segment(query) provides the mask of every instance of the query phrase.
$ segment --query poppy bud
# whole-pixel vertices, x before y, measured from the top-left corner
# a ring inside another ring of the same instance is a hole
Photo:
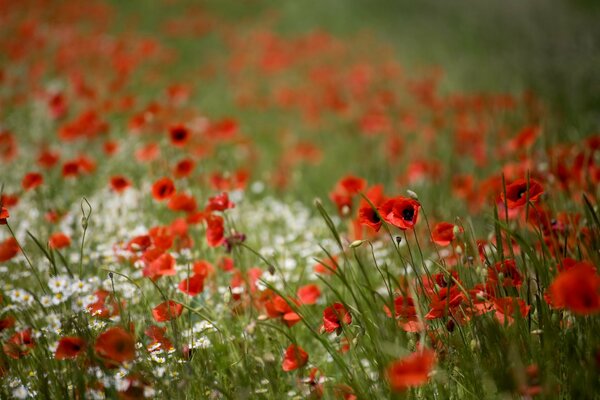
[[[418,196],[415,192],[411,190],[407,190],[406,193],[407,191],[408,196],[414,200],[418,200]]]
[[[361,246],[367,240],[355,240],[348,246],[351,248],[357,248]]]
[[[400,236],[396,236],[395,239],[398,246],[399,246],[402,241],[402,238]]]

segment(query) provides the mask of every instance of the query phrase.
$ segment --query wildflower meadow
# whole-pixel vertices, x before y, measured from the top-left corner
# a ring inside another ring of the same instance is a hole
[[[600,60],[600,9],[591,1],[501,1],[221,0],[131,0],[0,0],[0,399],[600,399]]]

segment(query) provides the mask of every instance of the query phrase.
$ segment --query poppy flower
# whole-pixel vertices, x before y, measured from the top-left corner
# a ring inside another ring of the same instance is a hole
[[[521,299],[510,297],[504,297],[502,298],[497,298],[493,300],[493,303],[495,311],[495,316],[498,321],[502,324],[506,323],[511,324],[513,323],[515,315],[519,314],[521,317],[525,317],[529,314],[530,307]]]
[[[189,279],[187,278],[181,281],[178,287],[180,291],[189,295],[190,296],[195,296],[203,291],[204,287],[204,282],[206,275],[196,273],[196,274],[192,275]]]
[[[15,333],[4,343],[3,347],[4,353],[8,356],[14,359],[19,359],[29,354],[30,350],[35,347],[35,342],[31,334],[31,329],[27,329]]]
[[[453,314],[455,309],[456,309],[462,304],[465,299],[463,292],[456,286],[452,286],[450,287],[444,287],[438,290],[438,292],[433,294],[430,305],[430,311],[426,314],[425,318],[431,320],[444,317],[449,314]]]
[[[506,199],[503,192],[501,195],[502,202],[505,202],[508,209],[514,209],[523,206],[528,201],[533,202],[537,201],[544,192],[541,184],[533,179],[529,179],[529,188],[527,180],[521,178],[511,183],[510,185],[506,186]]]
[[[375,210],[370,206],[364,206],[359,209],[358,222],[363,225],[369,226],[370,227],[377,232],[379,231],[381,227],[383,222]]]
[[[352,323],[352,317],[351,315],[342,303],[336,302],[331,306],[327,307],[323,312],[323,324],[321,330],[328,333],[331,333],[335,331],[339,334],[341,331],[342,325],[348,325]]]
[[[183,310],[183,306],[175,301],[170,300],[160,304],[152,309],[152,315],[154,319],[158,322],[164,322],[173,320],[180,316]]]
[[[16,256],[20,249],[17,241],[14,237],[9,237],[4,241],[0,243],[0,262],[4,262],[9,260]]]
[[[150,325],[144,332],[152,341],[147,347],[149,351],[154,351],[161,350],[168,351],[174,348],[174,347],[170,340],[165,337],[166,327],[164,328],[154,325]]]
[[[228,193],[226,192],[221,193],[221,194],[211,197],[205,210],[210,212],[214,211],[224,211],[235,207],[235,204],[229,200]]]
[[[210,215],[206,220],[207,224],[206,237],[208,245],[212,247],[216,247],[224,243],[224,221],[222,217],[215,215]]]
[[[131,186],[131,182],[126,178],[124,176],[118,175],[110,178],[110,185],[111,189],[117,193],[121,193]]]
[[[69,236],[61,232],[58,232],[51,235],[48,242],[49,247],[53,249],[61,249],[70,246],[71,242],[71,240]]]
[[[72,359],[76,358],[80,353],[84,350],[86,342],[82,339],[78,337],[64,337],[59,340],[57,348],[55,352],[55,357],[57,360]]]
[[[173,181],[167,177],[163,177],[155,182],[152,187],[152,195],[154,199],[158,201],[162,201],[171,197],[175,192],[175,187]]]
[[[60,155],[57,153],[47,149],[40,151],[37,160],[37,164],[42,167],[48,169],[52,168],[57,164],[60,159]]]
[[[429,375],[435,364],[435,352],[429,349],[425,349],[413,353],[408,356],[393,362],[388,367],[386,373],[391,389],[396,392],[404,391],[409,388],[424,385],[429,379]]]
[[[142,162],[149,162],[157,159],[160,154],[159,146],[155,143],[149,143],[149,144],[137,150],[135,154],[137,161]]]
[[[187,127],[181,124],[170,126],[169,131],[169,136],[171,143],[175,146],[180,147],[184,146],[188,141],[190,137],[190,132]]]
[[[62,176],[65,178],[69,178],[78,176],[80,171],[80,166],[78,162],[76,161],[68,161],[63,164],[62,169]]]
[[[269,290],[264,290],[261,295],[261,300],[263,301],[267,314],[271,318],[282,318],[283,322],[289,327],[293,326],[301,320],[301,318],[292,308],[287,300]],[[291,298],[289,301],[292,302]]]
[[[463,229],[457,225],[452,224],[447,222],[441,222],[436,224],[432,231],[432,241],[440,246],[446,246],[450,244],[454,240],[455,236],[455,229],[462,233]]]
[[[188,194],[184,193],[179,193],[172,195],[167,205],[170,210],[175,211],[180,211],[188,213],[192,213],[196,210],[197,206],[196,201],[194,197]]]
[[[7,220],[10,216],[7,208],[5,207],[1,207],[0,212],[0,225],[3,225],[7,224]]]
[[[0,332],[4,331],[6,329],[13,327],[15,324],[16,320],[13,316],[9,315],[1,319],[0,320]],[[0,299],[1,301],[1,297]]]
[[[294,344],[292,344],[285,350],[284,358],[282,363],[282,367],[283,371],[287,372],[295,370],[302,367],[307,364],[308,360],[308,355],[301,347]]]
[[[297,296],[301,303],[306,305],[310,305],[315,304],[321,295],[321,292],[319,288],[316,284],[309,284],[298,288],[297,292]]]
[[[193,160],[189,159],[183,159],[177,163],[174,169],[173,173],[176,178],[184,178],[189,176],[193,171],[195,167],[195,163]]]
[[[146,267],[143,270],[143,275],[149,277],[153,280],[156,280],[162,276],[172,276],[176,274],[175,265],[175,260],[170,253],[163,253],[153,260],[147,263]]]
[[[337,269],[337,256],[334,256],[330,259],[325,261],[321,261],[314,265],[313,269],[315,273],[324,274],[334,274]]]
[[[97,355],[102,358],[119,363],[133,360],[135,357],[135,341],[133,335],[120,327],[114,327],[108,329],[99,335],[96,340],[94,348]]]
[[[522,275],[517,268],[515,260],[509,259],[511,260],[506,260],[497,262],[494,266],[488,268],[488,282],[495,284],[499,284],[504,287],[514,287],[518,288],[522,285],[523,279]],[[503,277],[501,282],[499,282],[500,276]]]
[[[364,179],[351,175],[349,175],[342,178],[338,183],[338,187],[348,194],[356,194],[364,190],[366,186],[366,182]]]
[[[378,209],[381,216],[385,221],[401,229],[401,230],[412,229],[416,223],[420,206],[419,202],[413,199],[399,196],[384,202]]]
[[[44,180],[42,175],[39,173],[34,173],[32,172],[25,175],[21,182],[22,186],[25,191],[29,191],[34,189],[42,185]]]
[[[549,302],[552,307],[557,308],[565,308],[576,314],[583,315],[595,314],[600,312],[600,277],[592,264],[588,262],[580,262],[580,263],[558,274],[549,287]]]

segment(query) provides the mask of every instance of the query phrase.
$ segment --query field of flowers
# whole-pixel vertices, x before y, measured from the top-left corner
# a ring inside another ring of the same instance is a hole
[[[413,399],[591,399],[600,397],[600,124],[591,111],[596,105],[583,63],[572,82],[556,68],[542,75],[547,83],[526,85],[527,70],[507,88],[497,82],[479,90],[475,72],[469,86],[436,60],[430,64],[402,60],[402,54],[424,54],[419,43],[406,49],[406,32],[421,33],[418,23],[403,25],[402,39],[365,23],[341,24],[334,14],[355,22],[369,19],[362,2],[319,2],[252,0],[236,2],[0,0],[0,399]],[[302,25],[312,6],[320,17]],[[447,56],[450,71],[460,65]]]

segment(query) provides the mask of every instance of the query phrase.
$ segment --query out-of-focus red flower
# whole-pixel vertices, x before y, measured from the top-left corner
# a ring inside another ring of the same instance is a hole
[[[400,392],[412,387],[420,386],[428,382],[429,378],[429,374],[435,365],[435,352],[429,349],[425,349],[413,353],[408,356],[393,362],[387,368],[387,376],[391,389],[396,392]]]
[[[85,350],[86,343],[84,339],[77,337],[64,337],[59,340],[57,348],[55,352],[55,357],[57,360],[72,359],[76,358],[81,352]]]
[[[0,262],[4,262],[9,260],[16,256],[20,249],[17,241],[14,237],[10,237],[0,243]]]
[[[124,176],[118,175],[110,178],[110,185],[111,189],[117,193],[121,193],[131,186],[131,182],[126,178]]]
[[[329,333],[336,332],[339,334],[343,325],[348,325],[352,323],[352,316],[342,303],[336,302],[331,306],[327,307],[323,312],[323,320],[322,331]]]
[[[506,202],[507,209],[512,209],[520,207],[526,204],[527,199],[531,202],[537,201],[544,192],[542,185],[534,179],[529,179],[529,188],[527,180],[521,178],[511,183],[510,185],[506,186],[506,199],[503,192],[501,195],[502,202]]]
[[[311,305],[316,303],[319,298],[321,294],[319,287],[315,284],[308,284],[301,287],[297,289],[297,296],[301,303],[307,305]]]
[[[549,287],[548,294],[550,305],[555,308],[565,308],[576,314],[583,315],[595,314],[600,312],[600,278],[595,267],[590,262],[581,262],[568,269],[559,273]]]
[[[34,189],[42,185],[44,180],[42,175],[40,173],[30,172],[24,176],[21,183],[23,188],[25,191],[29,191]]]
[[[169,137],[171,142],[174,146],[181,147],[185,146],[189,140],[191,135],[189,129],[185,126],[181,124],[170,126],[169,131]]]
[[[172,180],[167,177],[163,177],[155,182],[152,187],[152,195],[154,199],[158,201],[162,201],[167,199],[171,197],[175,192],[175,186]]]
[[[208,245],[212,247],[216,247],[224,243],[224,222],[223,218],[217,215],[211,214],[206,220],[207,224],[206,237]]]
[[[528,315],[530,308],[522,299],[510,297],[505,297],[501,298],[495,298],[493,301],[495,312],[495,316],[501,325],[505,323],[512,324],[516,315],[520,315],[520,317],[525,317]]]
[[[7,224],[7,220],[10,216],[8,209],[6,207],[2,206],[0,209],[0,225],[4,225]]]
[[[187,158],[178,162],[175,167],[173,173],[176,178],[184,178],[190,176],[193,171],[195,167],[195,162],[192,160]]]
[[[133,335],[121,327],[112,327],[100,334],[96,340],[94,348],[97,355],[102,358],[113,362],[120,363],[133,360],[135,357],[135,341]]]
[[[172,320],[178,318],[181,314],[183,310],[183,306],[179,303],[172,300],[170,300],[160,304],[152,309],[152,315],[156,322],[163,322]]]
[[[196,273],[196,274],[192,275],[189,279],[187,278],[181,281],[178,287],[180,291],[189,295],[190,296],[195,296],[202,292],[204,288],[204,282],[206,275]]]
[[[521,274],[517,268],[515,260],[509,259],[510,260],[499,261],[493,266],[488,268],[488,282],[494,284],[498,284],[504,287],[515,287],[519,288],[522,284],[523,279]],[[502,276],[502,280],[500,282],[500,276]]]
[[[455,236],[455,229],[458,229],[460,233],[464,230],[461,227],[447,222],[441,222],[436,224],[432,232],[432,241],[440,246],[446,246],[450,244],[454,240]]]
[[[334,274],[337,269],[337,256],[332,256],[332,258],[327,260],[324,260],[315,264],[313,268],[315,273],[324,274]]]
[[[287,372],[295,370],[302,367],[307,364],[309,356],[299,345],[292,344],[285,350],[284,358],[282,363],[282,367],[283,371]]]
[[[456,309],[462,304],[465,299],[465,296],[456,285],[453,286],[440,288],[436,295],[434,292],[430,305],[430,310],[425,318],[431,320],[444,317],[449,314],[453,314],[455,309]]]
[[[162,328],[158,326],[154,325],[150,325],[144,332],[152,341],[148,346],[149,351],[154,351],[161,350],[168,351],[174,348],[174,347],[169,339],[165,337],[166,328]]]
[[[50,236],[48,243],[49,247],[53,249],[61,249],[70,246],[71,242],[71,240],[69,236],[61,232],[56,232]]]
[[[211,197],[205,210],[209,212],[216,211],[224,211],[235,207],[235,204],[229,200],[227,192],[220,193],[222,194]]]

